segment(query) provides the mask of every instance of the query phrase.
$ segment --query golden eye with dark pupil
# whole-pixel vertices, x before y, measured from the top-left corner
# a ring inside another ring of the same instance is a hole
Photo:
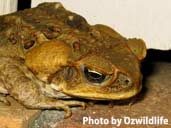
[[[103,74],[90,69],[88,67],[84,67],[84,74],[86,78],[89,82],[96,83],[102,83],[105,79],[106,76]]]

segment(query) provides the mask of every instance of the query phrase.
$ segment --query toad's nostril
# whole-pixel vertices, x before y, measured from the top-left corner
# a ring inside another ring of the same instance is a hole
[[[117,91],[121,90],[125,88],[128,88],[132,86],[132,83],[131,79],[127,76],[121,73],[119,73],[115,81],[112,85],[113,86],[111,86],[113,90]]]
[[[125,84],[129,84],[130,80],[127,79],[125,80],[124,81]]]
[[[131,83],[130,77],[129,79],[128,76],[125,75],[120,73],[118,77],[118,81],[119,80],[121,86],[129,86]]]

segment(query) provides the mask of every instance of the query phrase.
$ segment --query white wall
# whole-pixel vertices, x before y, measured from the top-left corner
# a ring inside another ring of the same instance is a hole
[[[17,0],[0,0],[0,15],[2,15],[14,12],[17,10]]]

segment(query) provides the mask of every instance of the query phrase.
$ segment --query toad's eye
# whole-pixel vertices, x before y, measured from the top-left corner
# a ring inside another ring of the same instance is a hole
[[[93,70],[87,67],[84,67],[83,70],[85,76],[88,81],[94,83],[100,83],[104,82],[104,81],[106,77],[107,76],[99,72]]]

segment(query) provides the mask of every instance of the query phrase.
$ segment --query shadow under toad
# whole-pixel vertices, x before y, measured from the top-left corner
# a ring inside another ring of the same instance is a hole
[[[171,62],[171,50],[164,51],[160,50],[152,49],[148,49],[147,51],[147,55],[146,57],[141,64],[142,66],[141,65],[141,70],[143,77],[142,83],[143,87],[141,92],[140,92],[138,96],[140,98],[137,101],[137,102],[143,100],[148,92],[147,84],[148,80],[149,77],[155,73],[156,73],[155,71],[157,70],[156,63],[157,62],[167,62],[167,63]]]

